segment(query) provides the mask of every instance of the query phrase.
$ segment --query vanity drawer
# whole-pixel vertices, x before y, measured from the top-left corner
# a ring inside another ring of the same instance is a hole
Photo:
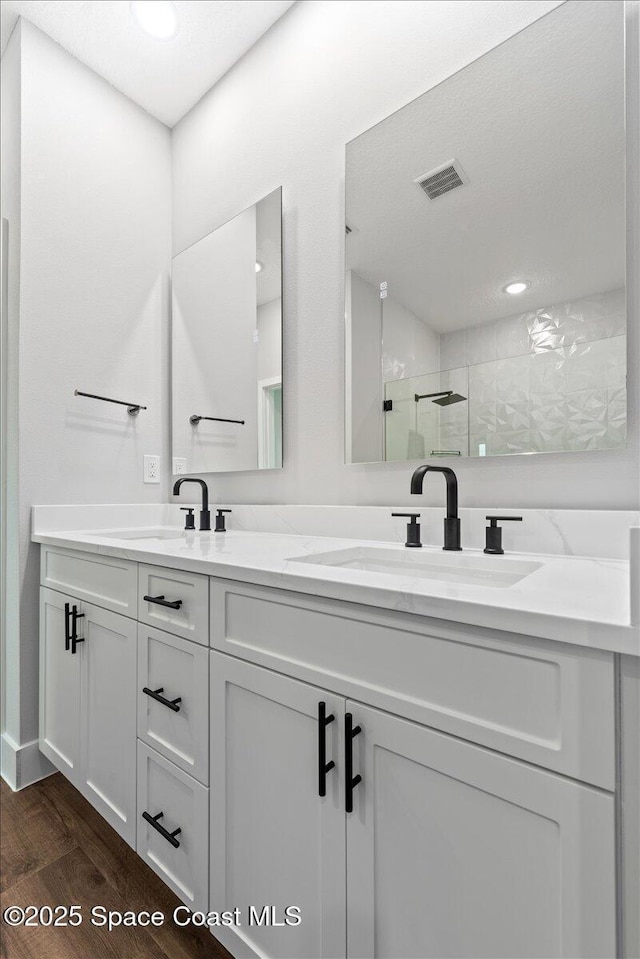
[[[114,557],[44,545],[41,548],[41,585],[73,596],[112,611],[136,618],[137,608],[137,564]]]
[[[471,741],[610,790],[615,786],[613,655],[608,653],[515,634],[299,594],[282,590],[211,579],[211,645],[222,651]]]
[[[208,789],[147,746],[138,739],[138,805],[137,852],[191,910],[208,910]],[[145,819],[144,813],[156,820],[162,832]]]
[[[209,651],[206,647],[143,624],[138,624],[138,699],[137,728],[139,737],[196,779],[208,786]],[[144,692],[145,689],[157,693],[166,703]],[[180,701],[171,708],[171,702],[179,697]]]
[[[138,617],[139,621],[204,645],[208,644],[209,609],[208,580],[206,576],[155,566],[140,564],[138,574]],[[177,608],[167,604],[178,603]]]

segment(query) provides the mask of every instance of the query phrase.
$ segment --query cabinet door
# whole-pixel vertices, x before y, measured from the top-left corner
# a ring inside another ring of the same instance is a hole
[[[80,682],[80,649],[73,656],[66,638],[65,615],[65,603],[71,608],[74,602],[73,598],[43,587],[40,590],[40,606],[39,747],[43,754],[77,786],[80,781],[80,735],[81,725]],[[83,605],[76,601],[77,608]]]
[[[345,700],[319,689],[212,651],[210,682],[211,719],[210,832],[211,839],[210,906],[212,910],[241,908],[241,927],[234,929],[237,939],[231,942],[226,929],[212,930],[235,955],[304,959],[344,956],[345,949],[345,827],[339,739]],[[326,773],[326,794],[321,798],[319,777],[320,729],[326,744],[325,761],[336,765]],[[285,926],[285,908],[294,906],[300,909],[301,923]],[[326,725],[319,722],[319,703],[325,703],[327,715],[336,717]],[[274,907],[267,914],[280,925],[266,925],[263,907]]]
[[[354,774],[363,776],[354,793],[354,811],[347,816],[348,950],[349,957],[493,957],[602,957],[615,955],[614,801],[613,796],[381,712],[347,702],[347,709],[363,730],[354,739]]]
[[[84,603],[85,618],[78,622],[78,633],[85,640],[78,649],[82,663],[82,790],[87,798],[122,837],[135,848],[136,770],[136,623],[131,619]]]

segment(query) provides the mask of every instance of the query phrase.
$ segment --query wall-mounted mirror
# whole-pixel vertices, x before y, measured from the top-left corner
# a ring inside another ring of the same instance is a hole
[[[282,236],[281,192],[279,188],[173,258],[172,270],[173,305],[172,318],[172,458],[182,460],[183,472],[192,473],[282,468]]]
[[[346,441],[348,462],[418,459],[431,456],[474,456],[618,448],[626,443],[626,395],[624,3],[569,1],[348,144],[346,151]]]

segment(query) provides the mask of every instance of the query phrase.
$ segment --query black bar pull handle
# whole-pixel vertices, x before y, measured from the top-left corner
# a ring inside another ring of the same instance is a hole
[[[168,708],[175,712],[179,712],[180,710],[178,703],[180,703],[182,698],[178,697],[172,700],[168,700],[160,694],[164,691],[163,687],[153,690],[145,686],[142,691],[147,695]]]
[[[71,615],[72,624],[71,625],[71,634],[70,638],[71,646],[71,653],[76,655],[76,649],[77,645],[85,641],[84,638],[78,638],[77,633],[77,620],[85,617],[85,614],[78,613],[75,603],[72,608]]]
[[[353,790],[358,784],[362,782],[362,778],[360,774],[353,776],[353,740],[362,730],[360,725],[353,727],[353,719],[351,713],[345,713],[345,811],[350,814],[353,810]]]
[[[146,595],[142,598],[148,602],[177,610],[181,608],[183,601],[181,600],[169,601],[165,599],[164,595],[154,597]]]
[[[326,796],[326,776],[329,771],[335,767],[335,762],[331,759],[327,764],[326,757],[326,727],[335,720],[335,716],[332,714],[327,715],[326,710],[326,704],[323,700],[318,703],[318,775],[319,781],[318,788],[319,796],[323,797]]]
[[[79,638],[74,635],[71,639],[71,653],[76,655],[76,649],[77,645],[84,642],[84,638]]]
[[[158,821],[158,820],[163,817],[163,812],[158,813],[157,815],[152,817],[147,811],[143,811],[142,818],[144,819],[155,829],[175,848],[179,848],[180,844],[175,838],[175,836],[181,833],[181,827],[169,833]]]
[[[70,647],[71,637],[70,623],[71,617],[71,607],[70,603],[66,602],[64,606],[65,626],[65,651],[69,651]]]

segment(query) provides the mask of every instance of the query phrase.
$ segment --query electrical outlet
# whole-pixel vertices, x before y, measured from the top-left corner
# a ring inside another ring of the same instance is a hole
[[[145,484],[160,484],[160,457],[157,455],[144,455],[143,460],[143,480]]]
[[[172,471],[172,475],[182,475],[187,473],[187,459],[179,457],[173,457],[172,464],[173,464]]]

